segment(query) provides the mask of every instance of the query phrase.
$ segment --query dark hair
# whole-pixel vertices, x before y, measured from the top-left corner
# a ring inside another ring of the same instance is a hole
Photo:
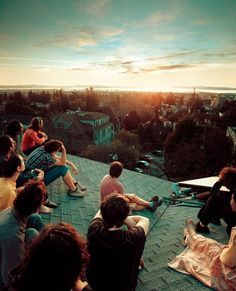
[[[57,140],[51,140],[47,142],[46,142],[44,146],[45,151],[50,154],[55,151],[57,151],[61,148],[62,144],[63,143]]]
[[[29,127],[27,128],[32,129],[37,132],[42,128],[41,126],[42,122],[43,122],[41,117],[34,117],[31,121]]]
[[[0,155],[1,155],[5,156],[10,150],[10,149],[13,145],[13,140],[7,135],[3,135],[5,136],[0,136]]]
[[[43,182],[39,182],[37,183],[25,186],[25,188],[19,193],[14,201],[14,207],[19,213],[22,217],[27,217],[32,214],[38,211],[39,208],[44,200],[44,198],[46,195],[46,188]]]
[[[236,188],[236,173],[230,172],[226,172],[228,173],[225,173],[223,181],[224,186],[225,186],[231,191]]]
[[[118,177],[120,176],[123,169],[123,165],[122,163],[118,161],[115,161],[111,163],[110,166],[109,173],[111,177],[119,178]]]
[[[120,228],[122,224],[126,217],[128,216],[130,209],[129,205],[122,196],[123,195],[118,195],[114,193],[106,197],[106,199],[102,203],[100,208],[104,223],[105,228],[110,228],[115,226]]]
[[[81,272],[83,266],[87,259],[87,254],[85,244],[85,242],[73,226],[65,223],[58,223],[58,224],[46,226],[36,239],[28,250],[19,268],[18,278],[15,283],[16,290],[19,291],[49,291],[53,290],[62,291],[69,291],[73,288],[76,281]]]
[[[18,135],[22,132],[23,128],[23,125],[17,120],[12,120],[7,124],[5,134],[10,136],[11,137],[15,140],[16,140]]]
[[[14,153],[13,152],[9,159],[5,162],[4,168],[2,172],[2,176],[8,178],[10,177],[16,172],[17,168],[17,167],[21,166],[22,161],[18,155]]]

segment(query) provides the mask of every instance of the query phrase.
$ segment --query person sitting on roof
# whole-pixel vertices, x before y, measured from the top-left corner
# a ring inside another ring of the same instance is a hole
[[[25,156],[21,149],[19,142],[19,137],[22,133],[23,131],[23,127],[22,123],[21,123],[17,120],[11,120],[7,125],[6,127],[5,134],[12,138],[14,143],[14,151],[18,154],[20,154],[25,160]]]
[[[12,154],[8,161],[6,161],[6,165],[4,170],[3,173],[3,177],[0,178],[0,211],[13,206],[13,201],[15,200],[17,193],[16,185],[16,181],[18,178],[21,172],[25,170],[24,160],[23,159],[20,155]]]
[[[8,277],[8,272],[19,264],[22,259],[25,252],[25,248],[31,243],[33,238],[38,235],[38,231],[42,230],[44,226],[41,217],[37,213],[44,199],[46,191],[44,184],[41,182],[35,184],[26,186],[17,196],[13,204],[13,208],[8,208],[0,212],[0,291],[2,286],[7,285]]]
[[[14,151],[14,142],[12,138],[6,135],[2,136],[0,136],[0,171],[0,177],[2,177],[6,163],[6,162],[10,157],[11,155]]]
[[[87,236],[88,242],[88,250],[90,254],[90,258],[87,270],[87,276],[89,284],[97,291],[119,291],[123,290],[128,291],[134,291],[137,284],[137,278],[140,260],[144,248],[146,237],[149,227],[149,219],[141,216],[128,216],[130,209],[129,205],[124,195],[111,194],[105,198],[101,205],[100,210],[95,216],[89,227]],[[125,225],[129,228],[124,230],[121,225]]]
[[[182,273],[190,274],[207,286],[215,290],[236,290],[236,227],[232,228],[230,239],[227,245],[222,244],[212,239],[207,238],[195,232],[195,226],[191,218],[185,221],[184,238],[184,244],[186,248],[181,254],[175,257],[172,261],[168,263],[168,266]]]
[[[101,202],[103,202],[106,197],[112,193],[116,192],[116,193],[124,195],[129,201],[131,208],[131,210],[141,210],[145,208],[146,208],[152,212],[154,212],[158,206],[162,205],[162,200],[157,197],[159,196],[155,196],[149,201],[147,201],[141,198],[134,194],[128,194],[124,192],[124,187],[122,183],[118,181],[118,179],[121,174],[123,169],[123,165],[120,161],[115,161],[110,164],[109,175],[105,175],[102,180],[100,186],[100,192]]]
[[[72,177],[71,173],[68,166],[70,166],[73,174],[76,175],[79,173],[75,165],[71,162],[67,160],[67,156],[65,147],[61,141],[55,140],[50,140],[40,147],[34,150],[28,157],[26,161],[26,170],[32,169],[36,169],[35,168],[43,170],[45,174],[44,177],[44,181],[47,186],[59,177],[62,177],[64,182],[69,188],[67,194],[74,197],[84,197],[85,193],[79,191],[85,191],[86,187],[82,185]],[[57,156],[56,153],[61,149],[61,156]]]
[[[43,121],[41,117],[34,117],[31,121],[29,126],[24,133],[22,139],[22,143],[21,145],[23,153],[27,156],[35,149],[44,143],[48,138],[48,136],[42,131],[43,125]]]
[[[220,173],[219,180],[215,183],[210,191],[210,196],[204,205],[203,205],[198,214],[199,221],[196,226],[196,231],[200,233],[209,233],[209,229],[207,225],[211,222],[217,221],[222,218],[223,218],[227,225],[226,231],[230,236],[231,228],[236,225],[236,171],[234,171],[234,168],[227,167],[222,169]],[[225,186],[230,190],[225,192],[220,191],[221,186]]]
[[[93,291],[85,280],[81,281],[81,274],[84,270],[84,266],[88,259],[85,242],[81,235],[77,232],[75,228],[68,224],[64,223],[60,223],[53,225],[49,225],[42,231],[29,248],[28,251],[20,265],[10,273],[10,291],[53,291]]]

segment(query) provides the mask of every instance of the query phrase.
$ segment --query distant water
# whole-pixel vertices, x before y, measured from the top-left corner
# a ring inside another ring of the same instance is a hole
[[[86,88],[93,87],[94,90],[105,91],[117,91],[122,92],[122,91],[145,92],[178,92],[189,93],[193,92],[194,88],[192,87],[183,87],[163,88],[159,89],[155,88],[140,88],[128,87],[104,86],[92,85],[64,86],[52,86],[30,85],[19,85],[13,86],[5,85],[0,85],[0,91],[4,91],[31,90],[59,90],[61,89],[65,91],[81,90],[85,90]],[[223,93],[236,94],[236,88],[228,87],[207,87],[201,86],[197,87],[197,85],[195,88],[196,92],[204,92],[219,93],[217,94]]]

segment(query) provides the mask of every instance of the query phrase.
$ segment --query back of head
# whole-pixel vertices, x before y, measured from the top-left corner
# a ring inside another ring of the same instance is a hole
[[[40,117],[34,117],[31,121],[29,127],[27,128],[33,129],[33,130],[38,132],[41,128],[42,130],[42,123],[43,125],[42,120],[42,118]]]
[[[7,135],[3,135],[5,136],[0,136],[0,155],[5,156],[10,150],[10,149],[14,147],[13,140]]]
[[[123,169],[123,165],[122,163],[118,161],[115,161],[111,163],[110,166],[109,173],[111,177],[113,177],[118,178],[121,174]]]
[[[18,135],[22,132],[23,128],[23,125],[17,120],[11,120],[6,127],[6,131],[5,133],[10,136],[14,139],[16,139],[17,135]]]
[[[18,212],[20,216],[25,217],[27,217],[32,214],[38,211],[38,210],[45,198],[46,194],[46,188],[43,182],[39,182],[34,184],[25,186],[25,188],[19,193],[14,201],[14,209]]]
[[[114,193],[106,197],[100,208],[104,223],[105,228],[110,228],[115,226],[117,227],[121,227],[121,226],[128,215],[130,210],[130,208],[128,204],[125,200],[122,195]]]
[[[19,281],[16,283],[18,291],[45,290],[69,291],[73,289],[74,284],[80,274],[83,265],[87,258],[85,243],[76,230],[71,225],[64,223],[58,223],[60,224],[46,226],[44,230],[40,234],[29,249],[20,267]]]
[[[62,142],[61,142],[58,140],[49,140],[51,141],[46,142],[44,146],[45,151],[50,154],[53,152],[54,152],[58,151],[61,147],[62,146]]]
[[[12,177],[15,172],[16,172],[18,167],[20,167],[22,162],[21,158],[17,154],[13,153],[12,154],[9,159],[5,162],[4,167],[2,170],[2,176],[7,178]]]

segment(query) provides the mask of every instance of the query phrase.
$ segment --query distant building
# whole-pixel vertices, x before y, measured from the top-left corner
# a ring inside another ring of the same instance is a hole
[[[66,113],[54,115],[49,122],[45,125],[46,131],[50,138],[57,139],[63,141],[69,153],[77,154],[86,147],[91,144],[107,144],[113,141],[114,137],[114,128],[113,124],[109,120],[109,116],[105,114],[97,112],[85,112],[79,110],[75,111],[69,111]]]

